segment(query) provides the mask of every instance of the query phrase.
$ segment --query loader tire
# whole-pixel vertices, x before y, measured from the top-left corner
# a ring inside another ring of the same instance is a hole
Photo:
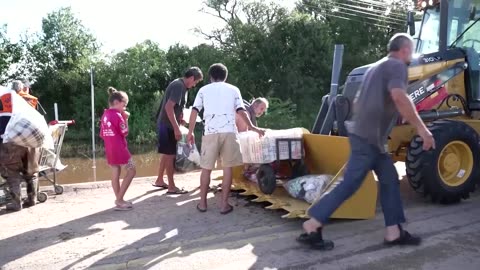
[[[445,120],[440,120],[427,125],[434,138],[436,147],[428,151],[422,149],[423,143],[421,139],[418,135],[413,138],[410,143],[407,154],[406,165],[406,171],[409,183],[414,190],[426,196],[430,196],[432,202],[445,204],[458,202],[462,199],[467,199],[474,190],[480,173],[480,168],[478,164],[480,161],[480,154],[479,137],[476,131],[465,123],[459,121]]]
[[[259,188],[262,192],[263,193],[269,195],[273,193],[276,187],[276,177],[275,172],[271,165],[267,164],[262,164],[257,171],[256,175]]]

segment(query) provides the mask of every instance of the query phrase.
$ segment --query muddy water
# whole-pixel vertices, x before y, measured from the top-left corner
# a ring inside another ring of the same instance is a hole
[[[92,159],[84,158],[66,158],[62,157],[61,160],[62,164],[68,165],[68,167],[57,173],[57,181],[61,184],[66,184],[87,182],[91,182],[95,180],[94,177],[93,163]],[[155,176],[158,174],[158,167],[160,155],[153,151],[145,153],[132,155],[137,168],[137,173],[136,177]],[[110,180],[111,170],[103,157],[96,158],[96,181]],[[122,171],[122,178],[124,174]]]

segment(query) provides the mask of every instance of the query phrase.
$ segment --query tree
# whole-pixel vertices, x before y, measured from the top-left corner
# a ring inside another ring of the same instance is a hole
[[[31,41],[28,48],[38,68],[33,75],[36,80],[33,87],[41,102],[48,108],[53,108],[53,103],[58,102],[60,114],[62,118],[72,118],[76,120],[79,127],[88,130],[89,116],[85,109],[90,102],[90,95],[88,95],[90,87],[90,82],[89,69],[98,56],[99,46],[93,36],[74,15],[70,8],[62,8],[49,14],[42,20],[42,32],[37,35],[36,40]]]
[[[292,99],[293,105],[297,104],[296,117],[300,121],[299,126],[305,122],[309,123],[318,109],[313,105],[317,104],[328,85],[325,74],[330,72],[331,47],[333,47],[329,34],[328,27],[305,14],[297,13],[290,14],[283,8],[273,3],[268,4],[263,1],[250,2],[240,1],[207,1],[206,4],[213,14],[226,22],[226,27],[213,33],[226,33],[225,35],[205,36],[210,39],[218,42],[220,48],[228,54],[227,65],[230,70],[230,81],[240,87],[243,96],[247,99],[260,96],[276,98],[283,100]]]
[[[0,84],[3,84],[7,82],[7,80],[12,78],[12,67],[15,63],[19,62],[22,56],[22,50],[19,44],[12,43],[7,36],[7,27],[8,26],[4,25],[0,27]]]
[[[55,70],[69,70],[82,71],[90,66],[96,55],[99,51],[99,47],[94,36],[85,28],[80,20],[75,17],[70,7],[62,8],[49,14],[42,21],[42,31],[39,41],[34,49],[38,61],[41,65],[42,70],[50,69]]]
[[[269,128],[310,127],[318,111],[322,98],[329,90],[333,47],[339,43],[345,45],[341,82],[352,69],[375,61],[386,54],[386,44],[392,33],[405,30],[406,10],[411,9],[407,0],[398,1],[384,0],[371,1],[335,0],[299,0],[294,10],[290,11],[270,0],[205,0],[202,11],[218,18],[218,27],[208,32],[197,29],[206,39],[206,43],[192,48],[179,44],[174,44],[165,52],[154,42],[147,40],[114,55],[102,55],[99,50],[100,46],[94,37],[73,14],[70,8],[62,8],[48,14],[42,21],[42,31],[34,35],[26,35],[14,44],[6,37],[6,26],[0,28],[0,82],[23,75],[34,80],[33,91],[50,114],[54,102],[58,102],[61,118],[72,118],[77,121],[76,132],[67,134],[67,139],[90,140],[90,66],[95,68],[95,121],[108,105],[106,89],[110,86],[126,91],[129,96],[128,110],[132,113],[130,120],[130,142],[141,144],[155,142],[155,117],[163,92],[171,81],[182,76],[188,67],[197,66],[203,70],[205,80],[189,91],[187,106],[191,105],[198,89],[208,82],[208,68],[214,63],[224,63],[228,67],[229,75],[227,81],[239,87],[245,100],[263,96],[270,100],[269,113],[258,121],[261,125]]]
[[[283,17],[287,15],[287,10],[274,2],[267,3],[263,0],[254,1],[236,0],[206,0],[203,2],[204,6],[201,11],[217,18],[224,24],[224,27],[215,29],[210,33],[205,33],[202,29],[196,28],[196,32],[201,34],[208,40],[213,41],[215,45],[221,46],[221,48],[227,51],[233,51],[243,39],[239,36],[242,26],[249,25],[254,26],[260,30],[268,31],[268,26]]]
[[[168,65],[166,53],[159,48],[158,44],[148,40],[146,40],[113,56],[112,60],[108,68],[103,72],[105,79],[101,80],[101,90],[103,95],[106,96],[106,90],[108,86],[112,86],[120,90],[124,90],[129,96],[129,103],[128,108],[131,113],[129,122],[131,129],[130,140],[137,143],[145,143],[155,139],[155,134],[154,130],[157,109],[164,90],[168,84]]]
[[[404,32],[406,29],[406,11],[412,8],[413,1],[408,0],[396,1],[387,0],[381,1],[376,1],[330,0],[302,0],[297,3],[296,10],[301,13],[307,14],[316,20],[317,22],[326,24],[330,29],[330,35],[335,44],[344,44],[345,48],[340,83],[352,69],[375,61],[382,57],[386,54],[386,45],[391,36],[396,32]]]
[[[114,56],[110,64],[111,68],[111,84],[126,90],[129,95],[134,99],[138,101],[143,100],[150,100],[156,92],[163,91],[168,84],[168,64],[165,52],[160,49],[158,45],[150,40],[147,40],[123,51]]]

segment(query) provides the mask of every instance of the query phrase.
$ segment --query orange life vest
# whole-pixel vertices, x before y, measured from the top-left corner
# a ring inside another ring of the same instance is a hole
[[[38,98],[27,93],[23,91],[19,91],[18,94],[28,102],[32,107],[36,109],[38,104]]]
[[[5,94],[0,96],[0,116],[11,116],[12,110],[12,98],[11,93],[5,93]]]

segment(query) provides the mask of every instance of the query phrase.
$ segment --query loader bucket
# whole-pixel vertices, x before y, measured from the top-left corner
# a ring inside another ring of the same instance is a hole
[[[310,134],[304,134],[305,162],[310,174],[328,174],[336,176],[332,180],[325,192],[329,192],[338,183],[337,179],[343,175],[343,170],[350,154],[350,147],[348,138],[344,137]],[[233,177],[232,190],[244,190],[239,194],[247,196],[252,195],[257,197],[253,202],[268,202],[272,205],[265,207],[268,209],[285,209],[288,213],[281,217],[284,218],[308,218],[307,211],[311,205],[304,201],[291,197],[283,187],[277,187],[272,195],[267,195],[261,192],[256,183],[251,182],[244,178],[243,173],[243,166],[233,167]],[[372,172],[370,172],[357,192],[347,200],[332,214],[331,218],[346,219],[370,219],[375,217],[377,193],[377,185]],[[222,179],[222,177],[218,177],[216,180]]]
[[[330,174],[335,176],[331,184],[325,192],[329,192],[337,183],[338,177],[343,175],[343,170],[349,157],[350,151],[350,145],[347,137],[310,134],[304,134],[304,145],[306,154],[305,161],[310,173],[313,174]],[[377,194],[377,185],[372,172],[369,172],[363,183],[357,192],[347,200],[332,214],[331,218],[348,219],[369,219],[375,217]]]

